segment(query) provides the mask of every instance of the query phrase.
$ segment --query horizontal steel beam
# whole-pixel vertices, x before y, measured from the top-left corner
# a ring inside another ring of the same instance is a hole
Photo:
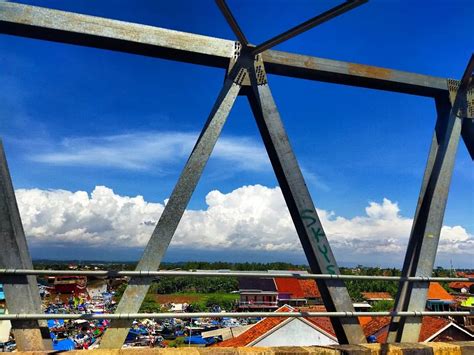
[[[20,4],[0,1],[0,33],[86,46],[186,62],[227,69],[234,52],[234,41],[120,21]],[[269,50],[262,53],[267,73],[320,81],[434,97],[448,91],[447,80],[442,78],[347,62],[326,59],[277,51]]]
[[[0,269],[0,275],[46,275],[50,276],[65,275],[109,277],[180,277],[184,276],[199,277],[241,277],[264,278],[286,278],[309,279],[334,279],[357,280],[405,281],[448,282],[474,282],[474,278],[460,277],[411,277],[389,276],[348,275],[324,274],[312,274],[300,272],[283,273],[275,272],[245,272],[222,270],[207,270],[185,271],[147,271],[143,270],[139,271],[124,271],[102,270],[43,270],[21,269]]]
[[[416,312],[412,311],[396,312],[385,311],[379,312],[218,312],[180,313],[133,313],[111,314],[20,314],[8,314],[0,315],[0,321],[5,320],[27,320],[50,319],[67,319],[72,320],[83,319],[87,320],[102,319],[164,319],[175,318],[179,319],[188,318],[222,318],[226,317],[243,318],[268,317],[287,317],[291,318],[304,317],[336,317],[340,318],[355,317],[379,317],[398,316],[402,317],[443,316],[469,316],[474,315],[474,310],[469,311],[441,311],[437,312],[431,311],[422,311]]]

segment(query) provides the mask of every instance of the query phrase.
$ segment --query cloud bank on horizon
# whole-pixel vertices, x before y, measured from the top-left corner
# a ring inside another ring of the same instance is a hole
[[[131,197],[118,195],[110,188],[97,185],[91,194],[81,191],[26,189],[17,189],[16,194],[28,242],[35,247],[42,246],[46,247],[52,243],[57,246],[87,246],[91,248],[109,247],[118,248],[143,247],[147,242],[164,208],[164,204],[145,201],[142,196]],[[243,186],[228,193],[223,193],[217,190],[209,192],[206,197],[207,210],[187,210],[171,243],[172,247],[185,248],[191,246],[197,250],[258,251],[303,252],[279,187],[272,188],[259,185]],[[367,261],[368,255],[375,253],[403,257],[412,223],[412,219],[402,216],[397,203],[385,198],[380,202],[370,202],[363,215],[350,218],[339,216],[334,212],[318,209],[321,220],[336,255],[348,251],[362,262]],[[461,226],[443,226],[438,253],[442,255],[453,254],[466,259],[474,254],[474,236]]]

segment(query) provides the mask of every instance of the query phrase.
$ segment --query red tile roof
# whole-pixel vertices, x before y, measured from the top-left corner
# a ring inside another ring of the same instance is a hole
[[[305,294],[302,289],[300,285],[299,280],[295,278],[275,278],[275,282],[277,287],[277,291],[280,293],[290,294],[290,298],[294,299],[297,298],[304,298]]]
[[[419,339],[420,343],[428,339],[436,333],[442,329],[450,323],[450,320],[441,317],[437,317],[425,316],[427,317],[423,317],[421,329]]]
[[[389,317],[373,317],[369,322],[365,322],[365,324],[361,323],[363,330],[363,331],[366,336],[367,337],[375,334],[381,330],[389,325],[391,318]]]
[[[474,285],[474,282],[460,281],[456,282],[450,282],[448,286],[453,289],[460,289],[464,288],[469,289],[471,285]]]
[[[429,287],[427,299],[436,299],[452,301],[454,300],[454,297],[447,292],[441,285],[440,283],[436,282],[431,282]]]
[[[298,281],[303,292],[305,298],[321,298],[321,295],[318,288],[316,283],[314,280],[306,279],[307,280],[300,279]]]
[[[251,343],[285,321],[288,317],[268,317],[263,319],[246,331],[238,336],[216,344],[213,346],[222,347],[244,347]],[[329,317],[311,317],[309,318],[305,317],[304,319],[310,322],[317,327],[335,337],[335,333],[332,327]],[[295,308],[285,305],[276,310],[275,312],[293,312],[297,311]]]
[[[423,317],[419,340],[417,341],[421,342],[425,341],[431,337],[450,323],[448,319],[440,317],[425,316]],[[381,343],[385,343],[388,333],[388,326],[390,322],[390,317],[374,317],[373,320],[364,326],[363,327],[364,333],[367,337],[379,333],[377,336],[377,342]]]
[[[361,293],[363,297],[364,298],[368,300],[375,299],[389,300],[391,300],[394,298],[387,292],[363,292]]]

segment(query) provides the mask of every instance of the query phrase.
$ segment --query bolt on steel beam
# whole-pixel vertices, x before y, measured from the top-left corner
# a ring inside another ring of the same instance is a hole
[[[369,0],[350,0],[331,9],[308,20],[303,23],[292,28],[287,31],[268,40],[257,46],[252,50],[252,54],[256,55],[292,38],[317,26],[349,11],[367,2]]]
[[[137,266],[136,270],[157,270],[181,219],[220,134],[240,89],[240,85],[233,81],[240,69],[237,64],[230,76],[226,78],[222,89],[206,123],[171,195]],[[117,307],[117,313],[132,313],[138,311],[150,287],[153,277],[138,278],[132,277]],[[130,322],[119,320],[112,322],[102,338],[100,348],[120,348],[123,344],[130,328]]]
[[[434,264],[446,206],[455,158],[463,124],[463,118],[458,116],[459,109],[465,98],[474,66],[474,55],[467,67],[455,98],[450,100],[448,96],[436,99],[438,117],[423,180],[407,251],[401,276],[431,276]],[[419,282],[409,284],[401,281],[395,305],[395,311],[417,311],[425,309],[428,289],[428,284]],[[389,327],[388,342],[417,342],[421,328],[421,323],[419,319],[410,317],[403,319],[394,317]]]
[[[19,212],[4,150],[3,144],[0,140],[0,245],[0,267],[33,268]],[[0,283],[3,284],[7,308],[10,313],[37,313],[41,311],[41,301],[35,276],[19,275],[0,275]],[[21,320],[14,320],[11,325],[19,351],[47,350],[46,342],[43,343],[42,335],[37,321]]]
[[[268,154],[297,232],[313,273],[321,273],[340,274],[337,264],[300,169],[270,90],[262,61],[258,59],[250,70],[251,86],[252,90],[248,94],[249,101]],[[317,281],[327,311],[354,311],[346,286],[342,280]],[[346,343],[357,344],[365,342],[365,337],[357,319],[330,319],[341,344]]]

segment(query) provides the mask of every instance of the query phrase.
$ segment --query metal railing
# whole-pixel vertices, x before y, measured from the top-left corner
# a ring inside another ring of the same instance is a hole
[[[426,277],[420,276],[414,277],[358,275],[312,274],[304,272],[293,272],[289,273],[269,272],[214,270],[166,271],[168,270],[152,271],[124,271],[102,270],[45,270],[23,269],[0,269],[0,275],[34,275],[38,276],[45,275],[55,276],[60,275],[103,276],[112,277],[174,277],[181,276],[204,277],[219,277],[223,276],[228,277],[275,278],[320,279],[325,280],[330,279],[353,280],[378,280],[385,281],[430,282],[450,282],[455,281],[470,282],[474,282],[474,277]]]
[[[8,314],[0,315],[0,320],[25,320],[56,319],[67,319],[71,320],[84,319],[88,320],[101,319],[164,319],[175,318],[179,319],[196,318],[224,318],[228,317],[239,318],[281,317],[288,317],[292,318],[305,317],[334,317],[338,318],[359,317],[396,317],[394,316],[407,317],[438,316],[474,316],[474,310],[468,311],[401,311],[397,312],[393,311],[375,312],[209,312],[187,313],[152,313],[90,314],[49,314],[45,313],[35,314]]]
[[[412,277],[390,276],[348,275],[320,274],[312,274],[305,272],[265,272],[220,270],[158,271],[124,271],[102,270],[45,270],[23,269],[0,269],[0,275],[32,275],[41,276],[74,275],[108,277],[174,277],[178,276],[207,277],[240,277],[263,278],[278,278],[317,279],[367,280],[425,282],[454,281],[474,282],[474,278],[470,277]],[[375,317],[411,317],[434,316],[474,316],[474,309],[463,311],[399,311],[371,312],[364,311],[359,312],[224,312],[174,313],[133,313],[87,314],[6,314],[0,315],[0,320],[21,320],[60,319],[69,319],[73,320],[80,319],[134,319],[147,318],[156,319],[179,318],[198,318],[202,317],[215,318],[233,317],[238,318],[263,317],[337,317],[335,318],[368,316]],[[254,301],[256,302],[239,302],[239,305],[260,306],[277,306],[279,302]]]

